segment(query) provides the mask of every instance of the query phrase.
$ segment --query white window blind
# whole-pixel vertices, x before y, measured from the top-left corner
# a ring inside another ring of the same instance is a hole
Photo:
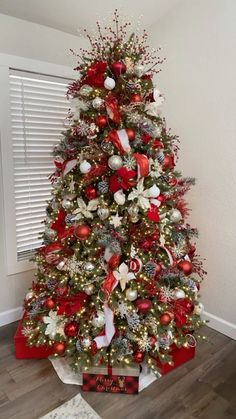
[[[47,176],[54,170],[53,165],[52,149],[61,140],[61,132],[65,127],[65,119],[69,105],[65,95],[70,80],[62,78],[15,70],[10,70],[10,95],[12,138],[14,169],[14,192],[16,223],[17,260],[27,260],[41,244],[40,233],[44,229],[42,222],[45,216],[46,201],[50,199],[51,186]]]

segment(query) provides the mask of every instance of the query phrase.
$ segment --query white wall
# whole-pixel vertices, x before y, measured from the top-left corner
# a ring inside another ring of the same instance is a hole
[[[78,52],[81,46],[85,47],[86,43],[84,39],[46,27],[0,14],[0,53],[4,53],[42,61],[47,63],[60,64],[65,66],[74,67],[75,61],[68,50],[71,48]],[[2,185],[2,178],[1,157],[0,159],[0,290],[0,325],[17,319],[20,314],[24,295],[34,276],[33,271],[7,276],[6,271],[6,256],[4,242],[5,227],[4,222],[4,207]],[[47,75],[51,66],[47,64]]]
[[[178,166],[185,175],[197,177],[197,185],[187,197],[192,209],[190,220],[191,224],[199,228],[200,234],[198,249],[201,256],[206,258],[205,267],[208,272],[208,276],[202,288],[202,300],[212,327],[224,333],[236,338],[236,171],[236,81],[236,0],[181,0],[172,11],[151,28],[152,45],[161,45],[167,60],[163,67],[163,71],[157,77],[159,87],[166,97],[164,112],[169,126],[180,136],[181,142],[180,158]]]

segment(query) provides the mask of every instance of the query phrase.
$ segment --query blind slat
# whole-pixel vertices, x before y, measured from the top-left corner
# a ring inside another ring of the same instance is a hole
[[[70,81],[63,78],[39,75],[15,70],[10,70],[10,92],[13,154],[14,166],[14,184],[16,223],[17,260],[28,260],[33,254],[35,249],[41,246],[40,234],[44,229],[43,223],[47,201],[51,199],[51,185],[47,178],[54,171],[52,153],[54,146],[59,142],[68,122],[66,117],[69,106],[66,96],[67,86]]]

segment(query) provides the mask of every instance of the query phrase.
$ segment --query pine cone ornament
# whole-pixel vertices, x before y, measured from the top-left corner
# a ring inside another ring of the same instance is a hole
[[[108,182],[104,180],[102,182],[101,180],[98,184],[98,191],[102,194],[107,193],[109,189]]]
[[[151,262],[149,262],[145,265],[144,269],[148,277],[153,278],[155,276],[156,270],[156,263],[149,261]]]

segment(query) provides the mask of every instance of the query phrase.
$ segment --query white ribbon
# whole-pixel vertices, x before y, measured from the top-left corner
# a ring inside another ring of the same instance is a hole
[[[114,320],[114,315],[113,311],[109,308],[107,304],[104,304],[105,325],[105,335],[99,336],[97,336],[94,340],[96,343],[98,349],[102,348],[101,347],[108,347],[115,333]]]
[[[70,160],[67,162],[63,171],[63,176],[64,176],[68,173],[76,166],[78,162],[77,159],[72,159],[74,160]]]
[[[129,142],[129,139],[127,133],[125,129],[120,129],[122,130],[118,130],[117,133],[118,136],[122,147],[125,152],[129,152],[131,150]]]

